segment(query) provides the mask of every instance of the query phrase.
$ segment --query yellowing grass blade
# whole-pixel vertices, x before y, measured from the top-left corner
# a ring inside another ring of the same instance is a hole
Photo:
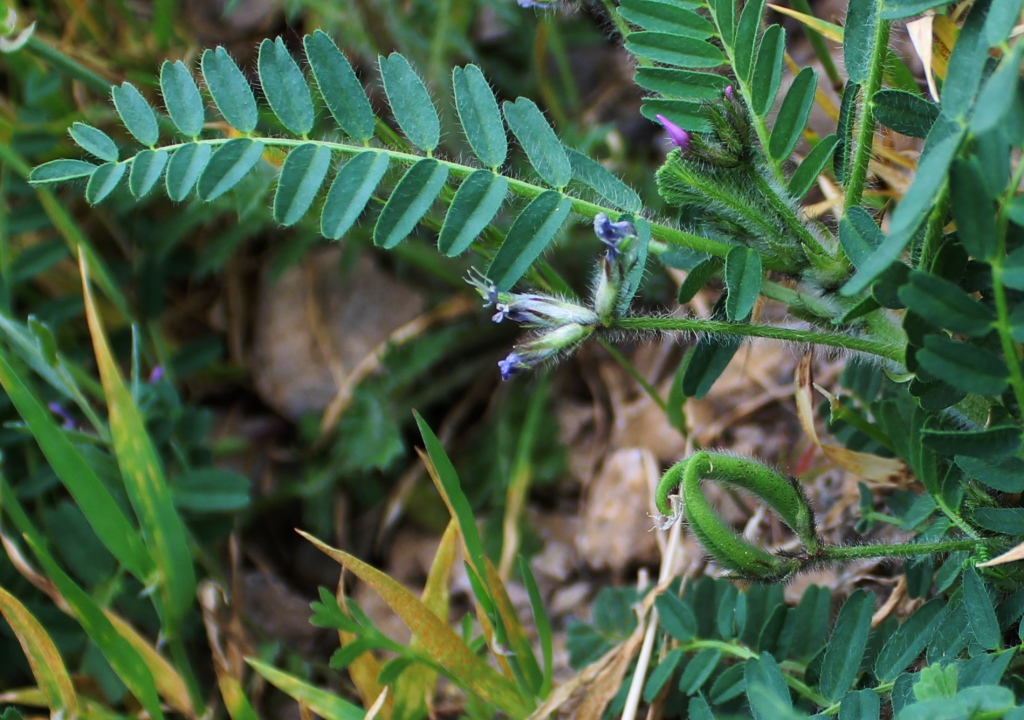
[[[196,712],[185,682],[180,674],[163,655],[158,652],[149,641],[142,636],[122,618],[109,610],[104,610],[105,615],[115,630],[137,653],[152,675],[159,695],[169,707],[188,718],[196,718]]]
[[[433,660],[445,668],[460,686],[474,693],[512,718],[523,718],[529,714],[529,709],[512,684],[471,651],[457,634],[416,597],[385,574],[349,554],[331,547],[301,531],[297,532],[373,588],[410,629]]]
[[[55,645],[43,627],[19,600],[0,587],[0,612],[13,631],[26,656],[31,670],[53,714],[72,718],[79,713],[78,701],[69,674]]]
[[[794,18],[802,24],[816,31],[827,39],[839,44],[843,44],[844,32],[843,28],[837,25],[797,11],[790,8],[769,3],[768,6],[777,12],[784,15]]]
[[[182,618],[191,607],[195,595],[196,581],[183,523],[173,504],[159,457],[148,435],[143,421],[110,351],[88,280],[88,268],[83,255],[79,256],[86,313],[98,366],[108,404],[110,428],[114,452],[123,476],[128,496],[141,524],[147,548],[160,577],[158,591],[164,615],[164,632],[175,636]]]
[[[334,694],[312,686],[298,678],[252,658],[247,658],[246,661],[256,672],[273,685],[326,720],[364,720],[365,714],[361,709]]]

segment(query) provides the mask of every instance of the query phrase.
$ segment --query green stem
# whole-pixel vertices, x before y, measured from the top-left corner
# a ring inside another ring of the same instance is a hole
[[[179,631],[173,637],[169,638],[168,642],[175,665],[184,680],[191,701],[196,712],[196,716],[201,718],[205,713],[205,703],[202,692],[189,660]]]
[[[863,103],[855,138],[844,206],[849,208],[860,203],[865,186],[869,161],[872,155],[875,124],[873,113],[873,97],[882,84],[884,60],[889,36],[889,22],[877,20],[869,75],[866,83],[862,90]]]
[[[668,407],[657,391],[643,376],[634,365],[607,340],[599,337],[598,341],[621,366],[632,376],[648,395],[652,400],[664,413],[668,414]]]
[[[751,173],[762,195],[777,215],[786,225],[793,236],[797,237],[804,246],[812,248],[816,254],[827,257],[832,256],[817,240],[797,215],[792,206],[782,200],[777,191],[756,171]]]
[[[886,557],[890,558],[901,557],[910,557],[968,550],[974,550],[982,546],[988,545],[989,541],[977,539],[955,540],[926,543],[915,543],[848,546],[840,547],[822,546],[821,551],[822,558],[826,561],[846,561],[858,559]]]
[[[753,324],[686,318],[630,317],[615,319],[612,328],[645,331],[710,333],[763,338],[833,347],[870,354],[902,364],[903,350],[899,347],[882,343],[869,339],[809,330],[803,330]]]
[[[1019,412],[1024,413],[1024,375],[1021,370],[1021,364],[1017,346],[1011,334],[1010,309],[1003,282],[1004,264],[1006,257],[1006,237],[1009,220],[1008,209],[1024,174],[1024,162],[1020,162],[1015,172],[1012,181],[1007,188],[1001,200],[997,220],[997,248],[995,256],[991,262],[993,292],[997,315],[996,327],[1009,373],[1009,380],[1017,402]]]
[[[112,85],[106,80],[40,39],[38,34],[34,34],[27,42],[24,49],[50,65],[59,72],[81,82],[98,95],[109,98]]]
[[[624,41],[630,31],[628,24],[620,15],[616,6],[612,0],[601,0],[609,16]],[[637,57],[635,59],[638,65],[643,66],[652,66],[653,62],[646,59]]]
[[[385,153],[395,161],[409,166],[423,159],[423,156],[388,148],[368,148],[362,145],[352,145],[336,142],[253,136],[253,140],[258,140],[268,147],[297,147],[311,142],[329,148],[333,151],[348,155],[354,155],[369,151]],[[658,223],[650,222],[652,238],[712,255],[724,258],[735,245],[706,238]],[[572,202],[572,212],[592,220],[598,213],[618,216],[619,210],[601,205],[579,198],[566,195]],[[547,188],[520,180],[513,177],[505,176],[510,190],[521,197],[532,199],[547,191]],[[447,167],[452,176],[466,178],[478,168],[438,158],[434,158],[441,164]],[[214,138],[167,145],[160,148],[172,152],[178,148],[197,143],[208,144],[215,147],[227,143],[231,138]],[[765,268],[779,270],[787,269],[778,263],[765,262]],[[131,165],[133,157],[122,162]],[[0,151],[5,147],[0,143]]]

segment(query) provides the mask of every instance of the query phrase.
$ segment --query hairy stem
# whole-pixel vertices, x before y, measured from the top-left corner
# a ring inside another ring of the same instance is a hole
[[[900,346],[890,345],[870,339],[817,331],[786,328],[753,324],[685,318],[629,317],[616,319],[611,327],[619,329],[666,332],[688,332],[757,337],[793,342],[828,346],[872,355],[899,363],[903,362],[903,350]]]
[[[844,561],[867,558],[890,557],[910,557],[977,549],[993,543],[979,538],[966,540],[953,540],[928,543],[911,543],[887,545],[868,545],[837,547],[823,546],[821,554],[826,561]]]
[[[871,63],[871,69],[866,83],[862,90],[863,103],[861,109],[854,145],[845,199],[844,207],[849,208],[860,203],[866,182],[867,172],[872,152],[875,124],[873,113],[873,97],[882,84],[884,60],[889,36],[889,22],[877,20]]]

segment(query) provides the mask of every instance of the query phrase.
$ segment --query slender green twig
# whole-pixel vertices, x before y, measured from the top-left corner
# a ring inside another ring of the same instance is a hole
[[[821,345],[870,354],[899,363],[903,361],[903,348],[868,339],[817,331],[793,329],[771,326],[687,318],[630,317],[615,320],[613,327],[628,330],[671,332],[688,332],[757,337],[793,342]]]
[[[867,172],[872,152],[875,126],[873,111],[874,96],[881,86],[883,75],[885,54],[887,49],[889,34],[889,23],[879,19],[876,29],[873,50],[868,78],[861,95],[863,100],[854,143],[845,200],[845,209],[860,204],[866,182]]]
[[[599,342],[609,353],[637,382],[647,394],[664,413],[668,414],[668,406],[657,391],[643,376],[636,367],[605,338],[599,338]]]

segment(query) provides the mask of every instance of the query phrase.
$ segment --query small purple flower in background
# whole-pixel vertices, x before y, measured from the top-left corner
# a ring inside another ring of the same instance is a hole
[[[516,0],[521,8],[535,8],[546,9],[552,4],[553,0]]]
[[[63,420],[62,428],[66,429],[75,429],[76,423],[69,413],[56,401],[51,401],[48,405],[48,409]]]
[[[734,91],[733,86],[730,85],[725,88],[724,93],[726,100],[733,101],[734,97]]]
[[[628,237],[636,237],[636,232],[633,223],[627,219],[613,223],[605,213],[598,213],[594,218],[594,230],[596,235],[608,248],[606,257],[609,261],[613,261],[618,257],[620,241]]]
[[[682,128],[659,113],[656,117],[657,121],[663,126],[671,141],[685,153],[688,151],[690,143],[690,134]]]
[[[156,383],[162,380],[164,376],[165,372],[163,367],[158,365],[159,366],[154,367],[149,376],[148,381],[150,383]]]

